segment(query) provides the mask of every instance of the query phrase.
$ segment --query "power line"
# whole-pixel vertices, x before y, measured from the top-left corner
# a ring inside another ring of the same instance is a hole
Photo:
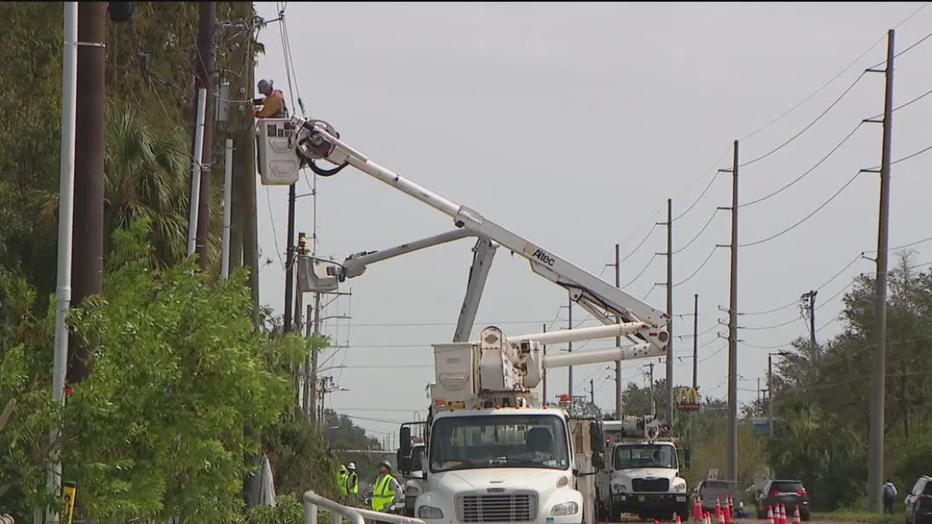
[[[717,250],[719,246],[714,246],[707,257],[697,269],[688,277],[684,280],[678,283],[674,283],[673,287],[677,287],[688,282],[700,272],[710,260]]]
[[[698,360],[698,363],[701,363],[710,359],[720,353],[729,346],[727,340],[721,347],[712,353],[705,357]]]
[[[748,327],[739,327],[739,329],[744,330],[760,331],[773,329],[785,326],[800,320],[799,316],[788,321],[778,324],[768,326]]]
[[[658,226],[655,222],[653,226],[648,233],[643,239],[630,253],[620,260],[620,262],[624,262],[631,258],[647,241],[651,236]]]
[[[674,223],[691,211],[706,194],[718,178],[719,170],[715,169],[714,173],[711,179],[702,192],[692,204],[685,210],[672,220]]]
[[[838,150],[843,145],[847,142],[864,123],[864,120],[856,125],[852,131],[847,135],[833,148],[815,164],[795,179],[773,192],[757,199],[737,206],[741,208],[753,205],[765,201],[782,192],[798,182],[807,176],[820,166]]]
[[[761,244],[777,238],[794,229],[811,218],[813,216],[830,203],[852,184],[863,171],[864,170],[860,170],[834,194],[808,215],[791,226],[769,237],[754,242],[738,245],[742,248],[749,247]]]
[[[895,26],[894,25],[894,29],[897,29],[917,14],[928,6],[931,2],[926,2],[924,4],[911,14]]]
[[[719,209],[715,209],[709,219],[696,235],[685,245],[678,250],[674,251],[673,254],[675,255],[680,253],[686,249],[696,241],[700,237],[710,224],[717,214],[718,210]]]
[[[862,72],[850,86],[826,109],[821,113],[811,122],[800,131],[794,135],[789,139],[770,151],[745,163],[739,165],[738,167],[744,167],[755,163],[768,157],[777,152],[787,145],[791,143],[807,131],[819,121],[841,101],[865,76],[867,72]]]
[[[747,139],[781,120],[811,99],[839,78],[852,67],[855,65],[880,43],[886,39],[886,33],[882,36],[853,61],[828,81],[811,94],[775,119],[740,139],[742,141]]]
[[[622,290],[628,287],[638,280],[649,268],[658,255],[654,254],[647,263],[644,267],[633,279],[626,283],[621,286]]]
[[[932,149],[932,146],[928,146],[928,147],[902,158],[892,161],[890,165],[896,164],[923,154],[927,152]]]

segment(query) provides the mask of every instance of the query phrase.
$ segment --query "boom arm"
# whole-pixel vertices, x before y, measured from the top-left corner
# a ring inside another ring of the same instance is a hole
[[[492,240],[529,260],[532,271],[567,289],[572,299],[605,324],[615,324],[615,317],[626,323],[641,322],[645,327],[635,334],[661,352],[665,349],[669,336],[665,328],[669,316],[586,271],[485,218],[475,211],[446,199],[374,162],[341,140],[335,130],[323,121],[305,120],[295,117],[293,121],[297,130],[298,153],[307,160],[324,159],[338,166],[349,165],[435,208],[453,218],[456,226]]]

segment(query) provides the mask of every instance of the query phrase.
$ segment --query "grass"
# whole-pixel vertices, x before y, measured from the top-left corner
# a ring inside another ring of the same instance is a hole
[[[812,514],[812,521],[859,522],[877,524],[901,524],[905,522],[905,515],[902,513],[895,513],[892,515],[881,514],[863,511],[849,510],[840,510],[828,513],[816,512]]]

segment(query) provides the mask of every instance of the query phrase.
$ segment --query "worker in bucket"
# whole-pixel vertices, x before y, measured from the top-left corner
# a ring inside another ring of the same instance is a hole
[[[283,93],[279,90],[274,88],[272,80],[263,79],[258,82],[258,89],[264,98],[258,98],[253,100],[254,105],[261,106],[261,109],[254,109],[253,116],[257,118],[287,118],[288,114]]]
[[[379,463],[379,474],[375,481],[372,496],[371,503],[373,511],[388,513],[392,512],[394,506],[400,499],[403,493],[402,488],[391,472],[392,467],[390,462],[386,460]],[[380,524],[389,524],[382,521],[376,521]]]

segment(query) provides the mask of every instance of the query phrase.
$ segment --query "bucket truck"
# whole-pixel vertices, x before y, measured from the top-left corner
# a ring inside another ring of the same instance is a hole
[[[428,523],[447,524],[485,523],[596,524],[595,474],[601,469],[604,442],[601,421],[576,417],[562,406],[548,406],[535,394],[545,369],[664,356],[668,342],[667,315],[527,239],[491,221],[470,208],[456,204],[378,164],[343,141],[335,129],[324,121],[293,118],[283,122],[265,118],[259,137],[264,169],[288,170],[296,154],[300,163],[322,176],[332,176],[349,165],[450,216],[461,233],[451,233],[425,243],[420,247],[474,235],[491,250],[500,246],[527,259],[533,272],[566,289],[571,298],[605,326],[508,337],[493,325],[482,330],[478,341],[466,342],[474,316],[458,326],[454,342],[434,345],[435,382],[430,385],[431,404],[427,421],[401,426],[398,470],[417,481],[414,515]],[[309,257],[302,290],[324,292],[336,289],[340,280],[361,274],[366,257],[373,262],[379,253],[362,253],[343,264]],[[622,347],[557,355],[543,355],[542,345],[616,337],[630,342]],[[411,425],[422,423],[426,453],[420,474],[412,473]],[[479,297],[468,298],[463,307],[473,313]],[[326,171],[315,163],[323,159],[337,167]],[[414,250],[409,246],[402,246],[382,258]],[[262,148],[263,137],[269,137],[269,147]]]

